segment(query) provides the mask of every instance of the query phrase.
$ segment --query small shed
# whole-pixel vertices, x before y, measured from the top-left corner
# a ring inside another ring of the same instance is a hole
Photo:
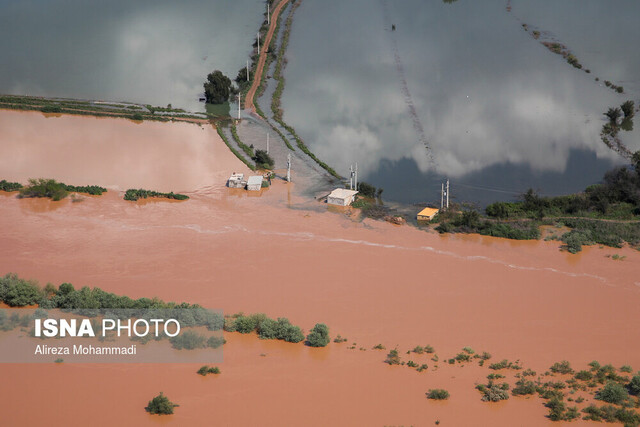
[[[250,176],[247,181],[247,190],[252,191],[258,191],[261,189],[262,185],[263,177],[259,175],[257,176]]]
[[[417,220],[421,220],[428,221],[432,220],[439,211],[439,209],[427,207],[420,211],[417,215]]]
[[[240,173],[236,173],[234,172],[230,177],[228,180],[228,187],[231,188],[243,188],[245,187],[247,183],[244,179],[244,174]]]
[[[328,195],[327,199],[327,203],[329,204],[341,206],[347,206],[351,204],[354,200],[354,198],[358,191],[339,188],[334,190]]]

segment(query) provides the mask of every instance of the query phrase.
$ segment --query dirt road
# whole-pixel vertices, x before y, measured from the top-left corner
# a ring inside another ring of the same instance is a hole
[[[267,49],[271,42],[277,23],[279,15],[282,9],[288,4],[289,0],[281,0],[273,11],[271,17],[270,26],[262,45],[263,47],[260,53],[256,70],[252,84],[246,96],[245,103],[245,109],[249,109],[253,112],[255,112],[254,100],[254,96],[260,83],[263,70],[266,61]]]

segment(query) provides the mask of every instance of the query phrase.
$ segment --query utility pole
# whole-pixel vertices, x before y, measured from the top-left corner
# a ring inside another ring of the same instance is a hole
[[[269,26],[270,22],[270,6],[268,0],[267,1],[267,23]]]
[[[355,190],[358,191],[358,165],[356,161],[355,166]]]
[[[238,120],[242,119],[241,118],[241,94],[238,94]]]
[[[353,189],[354,173],[353,164],[351,164],[350,167],[350,190],[354,190]]]
[[[247,75],[246,80],[248,83],[249,79],[249,62],[247,59],[246,68],[246,77]]]
[[[287,159],[287,182],[291,182],[291,154],[288,154]]]
[[[440,210],[443,210],[444,204],[444,183],[441,183],[441,199]]]
[[[267,133],[267,138],[266,151],[268,155],[269,153],[269,133]]]
[[[446,207],[448,210],[449,206],[449,179],[447,179],[446,186]]]

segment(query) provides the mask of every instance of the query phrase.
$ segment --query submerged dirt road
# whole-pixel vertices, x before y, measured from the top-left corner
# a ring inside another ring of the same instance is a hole
[[[286,317],[308,331],[317,321],[328,324],[333,338],[338,332],[349,341],[319,349],[226,333],[225,358],[220,376],[203,378],[195,373],[199,365],[0,365],[4,384],[0,397],[7,408],[2,417],[6,424],[99,425],[184,424],[260,425],[433,425],[437,419],[444,425],[538,426],[554,424],[544,417],[548,411],[539,398],[515,398],[499,404],[482,403],[474,383],[486,382],[487,368],[443,364],[465,346],[492,353],[493,360],[520,359],[524,366],[543,372],[554,362],[565,359],[581,370],[591,360],[640,368],[640,342],[636,319],[640,300],[640,252],[628,249],[589,248],[579,255],[560,253],[555,242],[518,242],[475,236],[444,236],[378,222],[357,222],[318,203],[297,197],[293,186],[280,182],[259,194],[224,188],[222,180],[205,187],[207,169],[193,177],[197,190],[187,202],[125,202],[117,190],[79,202],[17,199],[14,194],[0,193],[0,273],[17,272],[20,276],[58,284],[65,281],[81,286],[95,286],[132,297],[157,296],[165,300],[186,301],[231,312],[264,312],[273,317]],[[172,416],[163,418],[146,414],[143,408],[159,390],[181,405]],[[400,350],[402,359],[430,365],[425,372],[383,364],[387,352],[371,350],[378,343]],[[441,362],[433,362],[428,355],[405,355],[405,351],[426,343],[434,346]],[[429,402],[423,393],[432,388],[445,388],[452,394],[448,402]],[[114,181],[120,176],[106,162],[93,164],[95,176]],[[47,167],[47,158],[24,156],[22,169],[38,171]],[[126,151],[126,129],[117,129],[120,134],[103,153]],[[47,145],[49,134],[29,137],[34,154]],[[241,169],[233,155],[219,164],[222,169]],[[68,151],[80,150],[86,140],[70,137]],[[83,171],[78,168],[68,181],[84,183]],[[2,155],[15,160],[20,143]],[[606,258],[607,253],[627,256],[622,262]],[[222,143],[212,135],[210,150],[217,150]],[[22,179],[13,173],[4,172],[6,180]],[[197,151],[185,160],[186,164],[197,161]],[[150,154],[158,140],[145,142]]]

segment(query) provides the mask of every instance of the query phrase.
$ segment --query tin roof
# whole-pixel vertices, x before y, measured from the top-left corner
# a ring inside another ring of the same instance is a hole
[[[343,199],[345,199],[354,195],[358,193],[358,191],[345,189],[341,188],[337,188],[339,189],[334,189],[329,195],[328,197],[338,198]]]
[[[255,185],[261,185],[263,180],[263,177],[261,176],[250,176],[248,179],[247,184],[248,186]]]
[[[439,209],[427,207],[425,208],[416,215],[419,216],[425,216],[430,217],[438,213]]]

